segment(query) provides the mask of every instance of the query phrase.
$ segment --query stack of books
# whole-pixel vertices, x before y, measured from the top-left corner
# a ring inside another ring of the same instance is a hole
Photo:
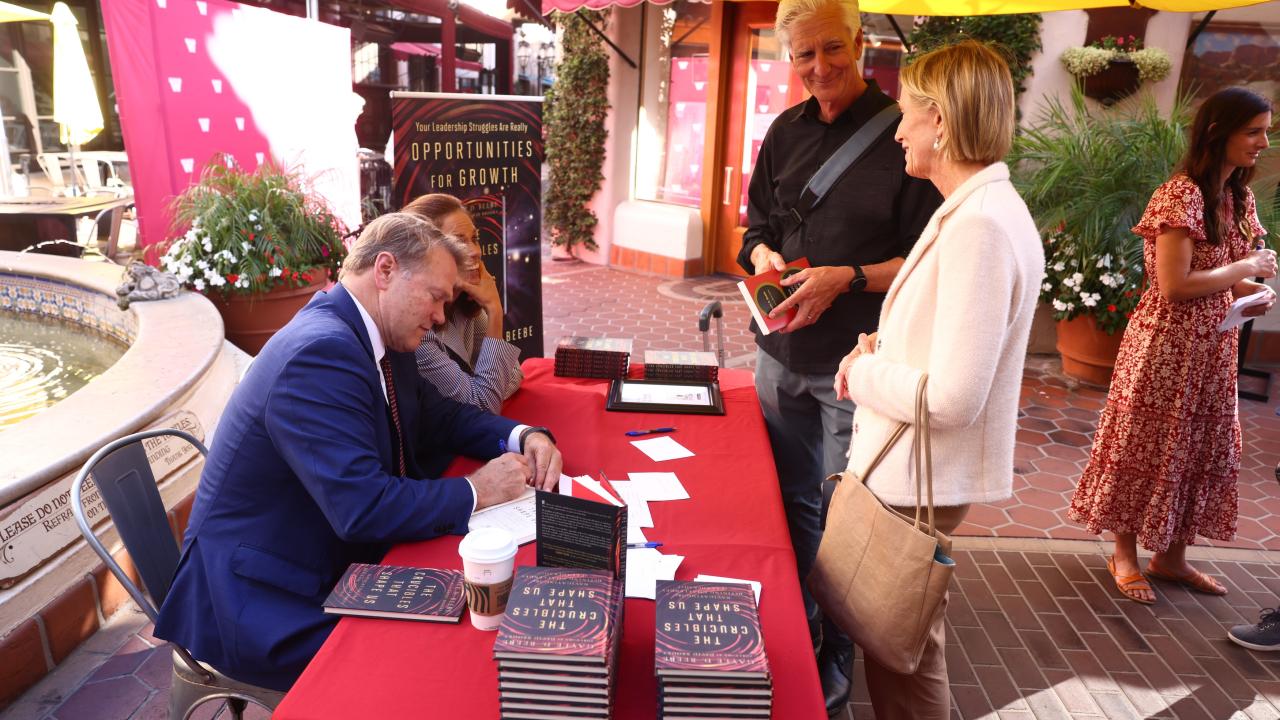
[[[508,604],[495,641],[494,657],[498,665],[501,717],[505,720],[561,720],[565,718],[608,719],[611,715],[625,602],[623,583],[607,570],[523,566],[516,568]]]
[[[772,706],[772,684],[754,592],[749,585],[741,584],[658,580],[656,591],[656,612],[655,668],[659,684],[659,720],[705,718],[769,718]]]
[[[644,378],[654,380],[716,382],[718,377],[718,365],[716,355],[711,352],[647,350],[644,355]]]
[[[625,377],[629,368],[632,340],[628,338],[594,338],[573,336],[561,338],[556,348],[554,374],[558,376],[601,378],[612,379]]]

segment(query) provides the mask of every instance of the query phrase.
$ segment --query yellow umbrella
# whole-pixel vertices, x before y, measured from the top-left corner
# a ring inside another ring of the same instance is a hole
[[[86,143],[100,133],[104,126],[102,113],[74,16],[65,3],[57,1],[52,10],[54,64],[53,119],[60,124],[60,140],[65,144],[76,146]]]
[[[0,23],[7,22],[34,20],[49,20],[50,16],[46,14],[31,10],[5,2],[0,2]]]

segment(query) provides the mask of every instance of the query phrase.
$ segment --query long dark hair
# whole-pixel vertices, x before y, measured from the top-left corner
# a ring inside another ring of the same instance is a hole
[[[1192,125],[1190,143],[1182,164],[1183,170],[1200,188],[1204,201],[1204,224],[1207,241],[1219,245],[1225,236],[1219,225],[1219,209],[1224,199],[1220,173],[1224,162],[1227,142],[1232,135],[1260,114],[1273,111],[1272,103],[1267,99],[1251,91],[1238,87],[1230,87],[1217,92],[1204,101],[1197,112]],[[1244,219],[1247,187],[1255,172],[1255,167],[1235,167],[1225,182],[1230,193],[1234,218],[1238,221]]]

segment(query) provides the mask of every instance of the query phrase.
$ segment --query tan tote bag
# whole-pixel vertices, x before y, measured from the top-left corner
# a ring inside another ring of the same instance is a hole
[[[848,471],[832,476],[838,483],[829,507],[825,530],[813,569],[807,580],[807,586],[826,615],[881,665],[899,674],[912,674],[917,670],[929,632],[943,607],[942,603],[954,569],[949,538],[935,531],[926,375],[917,386],[912,460],[915,470],[917,500],[915,518],[898,513],[878,499],[864,483],[909,426],[905,423],[898,426],[861,476]]]

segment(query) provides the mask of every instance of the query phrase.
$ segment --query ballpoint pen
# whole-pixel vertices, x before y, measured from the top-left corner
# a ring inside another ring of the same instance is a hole
[[[659,428],[656,428],[644,430],[635,430],[627,431],[625,435],[634,437],[643,435],[661,433],[674,432],[678,429],[674,427],[663,427]]]
[[[626,548],[655,548],[660,547],[664,544],[661,542],[645,542],[643,543],[628,543]]]

